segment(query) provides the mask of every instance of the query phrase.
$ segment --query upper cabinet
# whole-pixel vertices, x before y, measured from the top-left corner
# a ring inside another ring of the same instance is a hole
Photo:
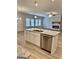
[[[61,22],[61,15],[57,15],[53,16],[53,18],[52,22]]]

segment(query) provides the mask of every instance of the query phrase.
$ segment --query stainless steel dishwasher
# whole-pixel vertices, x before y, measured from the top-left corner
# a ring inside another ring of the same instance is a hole
[[[48,52],[51,52],[52,40],[52,35],[45,34],[41,34],[41,41],[40,39],[41,43],[40,41],[40,47],[44,50]]]

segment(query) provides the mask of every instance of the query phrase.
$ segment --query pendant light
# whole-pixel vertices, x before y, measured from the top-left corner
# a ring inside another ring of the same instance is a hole
[[[54,0],[50,0],[53,2],[54,2]]]
[[[38,6],[38,2],[36,1],[34,1],[36,8]]]

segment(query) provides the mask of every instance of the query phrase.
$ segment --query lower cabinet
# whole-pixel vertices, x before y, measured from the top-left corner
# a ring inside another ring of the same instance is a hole
[[[40,46],[40,33],[34,33],[34,43],[38,46]]]
[[[26,39],[25,37],[26,41],[27,41],[32,43],[38,46],[40,46],[40,33],[31,31],[26,31]]]

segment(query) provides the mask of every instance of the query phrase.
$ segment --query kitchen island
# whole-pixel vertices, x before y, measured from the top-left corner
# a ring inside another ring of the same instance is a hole
[[[41,34],[46,34],[52,36],[52,40],[51,49],[51,54],[53,54],[56,50],[57,46],[57,42],[59,38],[60,37],[58,37],[60,32],[56,31],[49,30],[45,29],[33,28],[28,28],[30,29],[26,29],[24,35],[25,33],[25,40],[31,43],[36,45],[41,48]]]

